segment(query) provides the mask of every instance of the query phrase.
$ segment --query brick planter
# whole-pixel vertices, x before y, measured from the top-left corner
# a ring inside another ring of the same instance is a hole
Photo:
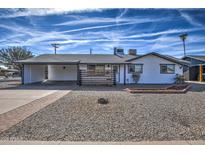
[[[147,88],[129,88],[123,89],[126,91],[132,93],[186,93],[191,87],[192,86],[188,84],[184,84],[182,85],[172,85],[168,87],[164,88],[151,88],[153,87]]]

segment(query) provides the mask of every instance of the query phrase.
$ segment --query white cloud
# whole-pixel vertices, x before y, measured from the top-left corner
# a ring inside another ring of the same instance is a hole
[[[36,32],[35,30],[35,33],[33,29],[32,31],[28,28],[23,26],[19,26],[14,24],[12,25],[8,25],[0,24],[0,27],[11,31],[14,32],[19,33],[17,34],[21,33],[19,34],[24,34],[32,36],[38,35],[39,33],[40,32]]]
[[[11,31],[10,35],[3,37],[5,38],[0,40],[1,42],[3,41],[5,45],[9,46],[14,45],[30,46],[33,45],[41,45],[49,41],[54,40],[65,40],[73,38],[69,35],[65,35],[60,32],[56,31],[47,32],[41,31],[39,31],[34,28],[32,30],[29,28],[22,26],[14,24],[12,25],[6,25],[0,24],[0,27],[3,28],[7,29]]]
[[[153,46],[152,45],[152,49],[157,49],[170,48],[176,46],[182,46],[182,41],[178,38],[180,37],[170,36],[160,36],[162,37],[158,37],[158,38],[153,40],[153,42],[155,42]],[[205,41],[205,37],[201,35],[202,36],[198,35],[191,35],[189,36],[188,37],[186,41],[187,47],[189,47],[189,45],[194,46],[192,45],[197,44],[198,47],[198,43],[203,43]]]
[[[113,27],[128,25],[137,24],[149,22],[153,22],[153,20],[151,19],[135,19],[135,21],[127,22],[126,23],[112,24],[100,26],[93,26],[87,27],[76,29],[64,31],[62,33],[77,32],[87,30],[99,29]],[[155,21],[160,21],[163,19],[155,19],[154,21],[157,22]]]
[[[176,33],[182,30],[171,30],[165,33],[164,31],[155,33],[149,33],[145,35],[142,34],[136,35],[139,36],[133,39],[133,35],[130,37],[126,36],[126,30],[106,31],[89,31],[84,33],[80,33],[69,35],[70,34],[65,34],[59,31],[44,32],[35,30],[31,30],[27,28],[16,25],[12,25],[8,27],[5,25],[0,25],[2,27],[12,30],[14,33],[13,37],[9,37],[5,38],[5,45],[10,46],[14,45],[31,46],[36,46],[34,45],[43,46],[48,46],[54,41],[61,44],[59,51],[60,50],[64,50],[73,48],[85,45],[88,45],[96,42],[95,46],[103,49],[103,50],[107,49],[112,50],[116,46],[120,46],[129,48],[130,47],[135,47],[146,46],[147,49],[154,50],[165,50],[170,49],[174,46],[179,45],[181,42],[177,36],[166,36],[165,34],[169,34]],[[189,40],[191,43],[196,42],[204,41],[205,38],[202,35],[201,37],[197,36],[190,36]],[[147,37],[150,36],[157,36],[160,34],[164,34],[156,39],[148,39],[140,38],[142,35]],[[23,35],[29,35],[29,38],[25,40],[19,39]],[[78,39],[83,35],[83,39]],[[52,48],[49,48],[50,52]],[[195,28],[191,30],[196,30]]]
[[[128,11],[128,9],[123,9],[123,10],[117,18],[119,19],[123,17]]]
[[[56,26],[72,26],[86,24],[92,24],[109,23],[114,23],[116,24],[100,26],[92,27],[86,27],[81,29],[83,30],[92,29],[96,29],[97,27],[101,28],[108,27],[119,26],[123,25],[136,24],[141,24],[151,22],[155,22],[166,21],[169,19],[160,18],[162,19],[145,18],[132,17],[130,18],[113,18],[93,17],[92,18],[88,17],[84,18],[80,17],[76,17],[76,20],[73,20],[56,24],[53,25]]]
[[[187,50],[187,54],[203,54],[204,55],[205,54],[205,50],[203,46],[202,49],[195,49]]]
[[[200,27],[204,27],[204,25],[203,25],[195,20],[195,19],[186,13],[185,13],[181,11],[180,10],[180,15],[192,25],[195,26]]]
[[[157,32],[151,33],[145,33],[133,35],[122,37],[123,38],[139,38],[150,37],[162,35],[172,34],[179,33],[194,31],[197,31],[202,29],[200,28],[194,28],[190,29],[172,29],[164,31]]]
[[[205,54],[205,50],[203,49],[193,49],[189,50],[190,49],[186,50],[186,54],[189,55],[204,55]],[[177,58],[183,57],[183,48],[182,47],[180,48],[181,47],[177,48],[174,50],[171,51],[175,51],[171,54],[174,56],[179,57]]]
[[[72,48],[96,42],[101,42],[97,44],[95,44],[95,46],[99,46],[103,48],[111,49],[116,46],[129,46],[129,42],[133,42],[134,46],[145,45],[143,46],[152,45],[152,49],[160,49],[167,48],[173,44],[177,42],[181,43],[180,42],[180,40],[178,41],[178,36],[177,38],[173,37],[162,36],[155,39],[140,39],[140,37],[136,37],[134,40],[132,35],[129,39],[129,36],[123,36],[126,35],[126,30],[106,31],[95,31],[97,32],[89,31],[84,33],[80,33],[69,35],[70,34],[65,34],[59,31],[44,32],[35,30],[35,29],[31,31],[29,28],[22,27],[18,25],[9,25],[11,26],[4,25],[0,25],[0,27],[3,27],[8,29],[14,32],[14,37],[10,37],[5,38],[5,43],[9,46],[13,45],[32,46],[38,45],[43,46],[47,45],[48,46],[54,41],[63,45],[59,48],[62,50],[66,48]],[[158,33],[153,33],[147,34],[144,36],[151,36],[156,35],[163,34],[166,32],[156,32]],[[19,39],[22,35],[27,35],[30,37],[29,38],[25,40]],[[177,32],[180,30],[172,30],[167,33],[172,33]],[[196,41],[202,39],[201,36],[199,39],[194,38],[190,39]],[[83,35],[83,39],[78,39]],[[164,45],[164,44],[168,44],[169,45]],[[155,43],[154,45],[152,44]]]
[[[121,22],[121,18],[128,12],[128,9],[124,9],[120,14],[120,15],[116,17],[116,23],[119,24],[117,23]]]
[[[70,21],[56,24],[53,25],[56,26],[72,26],[76,25],[89,24],[104,23],[115,23],[117,22],[116,18],[98,18],[94,17],[92,18],[78,18],[75,20]],[[131,20],[128,18],[124,18],[122,19],[118,19],[118,22],[128,22]]]
[[[53,49],[50,45],[54,41],[61,44],[59,50],[60,51],[65,51],[71,49],[84,47],[89,50],[89,45],[93,45],[96,50],[100,52],[101,50],[109,52],[113,52],[113,47],[120,46],[127,49],[130,48],[135,48],[148,51],[157,50],[161,52],[168,52],[175,51],[181,53],[182,49],[180,40],[178,36],[178,33],[198,31],[204,29],[200,27],[199,28],[185,29],[171,29],[166,31],[162,31],[149,33],[145,33],[146,29],[141,29],[139,33],[136,29],[134,31],[129,29],[130,26],[126,26],[129,28],[121,28],[112,30],[108,29],[111,27],[127,25],[132,25],[144,23],[149,22],[154,22],[170,20],[169,19],[160,18],[162,19],[144,18],[145,19],[135,17],[129,18],[125,18],[126,11],[123,11],[117,18],[118,23],[116,22],[116,18],[103,18],[97,17],[91,18],[74,16],[77,20],[56,24],[57,25],[77,25],[95,23],[114,23],[100,26],[93,26],[74,29],[62,31],[56,31],[58,27],[52,31],[48,32],[42,30],[38,27],[33,26],[31,30],[31,28],[15,24],[8,25],[0,24],[0,26],[13,32],[3,39],[0,40],[6,45],[18,45],[35,47],[40,52],[47,50],[52,53]],[[187,43],[201,42],[205,40],[203,36],[199,37],[198,34],[196,37],[192,36],[188,37]],[[176,34],[176,36],[168,36],[171,34]],[[76,33],[69,34],[71,32],[80,32]],[[134,33],[138,33],[135,35],[129,35]],[[159,37],[154,39],[150,37]],[[95,29],[99,30],[93,31]]]
[[[36,8],[27,8],[25,9],[9,9],[10,13],[8,14],[4,14],[0,16],[0,18],[12,18],[26,16],[38,16],[55,15],[66,14],[74,12],[80,12],[97,11],[101,11],[104,9],[87,9],[89,8],[81,9],[73,9],[57,8],[41,8],[43,9],[39,8],[38,9]]]

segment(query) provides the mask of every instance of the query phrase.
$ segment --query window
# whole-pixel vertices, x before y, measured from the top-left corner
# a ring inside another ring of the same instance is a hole
[[[95,68],[95,73],[100,75],[104,75],[105,71],[105,66],[103,65],[96,65]]]
[[[87,72],[88,72],[90,76],[101,76],[105,75],[105,66],[103,65],[88,65],[87,68]]]
[[[173,64],[160,64],[160,73],[163,74],[174,74],[175,72],[175,65]]]
[[[128,65],[128,73],[135,73],[133,72],[142,73],[143,71],[143,64],[130,64],[132,65]]]
[[[87,67],[87,71],[90,73],[94,73],[95,71],[95,65],[88,65]]]

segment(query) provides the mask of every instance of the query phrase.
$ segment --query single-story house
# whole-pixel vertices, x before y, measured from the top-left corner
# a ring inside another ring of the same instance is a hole
[[[183,75],[183,66],[188,64],[186,61],[170,56],[160,54],[153,52],[144,55],[130,54],[121,54],[116,53],[112,54],[45,54],[34,57],[29,59],[19,61],[17,62],[23,64],[22,79],[23,84],[38,82],[44,81],[45,79],[53,81],[75,81],[78,85],[85,84],[131,84],[135,83],[146,84],[166,84],[175,83],[174,79],[176,75]]]
[[[185,77],[186,75],[187,80],[196,81],[205,81],[205,56],[199,55],[188,55],[182,58],[182,59],[190,62],[190,66],[185,73]]]

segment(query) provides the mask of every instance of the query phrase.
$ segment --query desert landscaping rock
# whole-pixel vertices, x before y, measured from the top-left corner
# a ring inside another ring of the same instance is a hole
[[[192,140],[205,140],[205,91],[200,90],[200,92],[190,91],[185,94],[131,94],[121,90],[121,89],[107,91],[110,87],[103,89],[104,88],[89,87],[91,88],[81,87],[71,92],[54,103],[44,108],[13,127],[0,134],[0,140],[30,140],[53,141],[134,141],[147,141]],[[96,103],[98,98],[108,98],[109,102],[107,105],[103,105]]]
[[[104,98],[99,98],[98,101],[99,104],[107,104],[109,102],[108,99]]]

